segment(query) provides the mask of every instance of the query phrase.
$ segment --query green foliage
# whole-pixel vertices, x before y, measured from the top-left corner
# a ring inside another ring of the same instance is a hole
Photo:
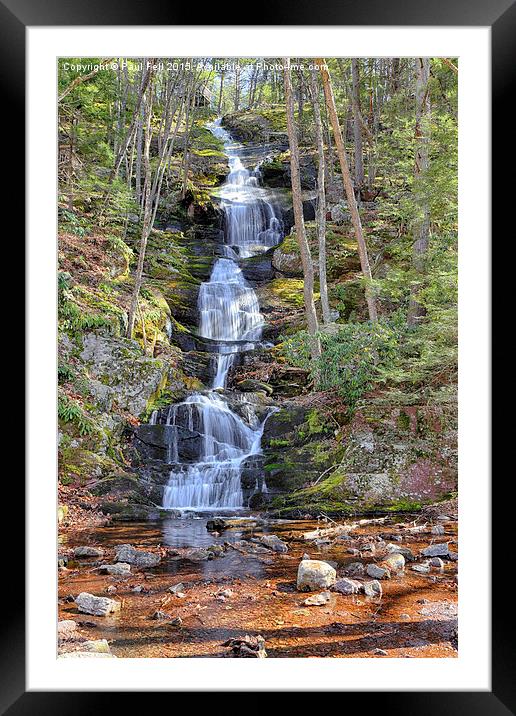
[[[380,370],[390,362],[398,349],[399,333],[394,327],[386,322],[371,323],[349,323],[339,327],[338,334],[319,333],[322,351],[320,359],[312,360],[310,352],[310,337],[307,331],[301,331],[282,342],[282,351],[286,359],[295,366],[308,370],[312,379],[319,389],[324,390],[336,389],[346,402],[351,413],[355,407],[357,402],[364,392],[372,387],[375,380],[381,375]]]
[[[77,427],[80,435],[83,436],[92,434],[95,429],[93,423],[85,414],[79,403],[60,391],[58,397],[58,415],[59,419],[66,423],[72,423]]]

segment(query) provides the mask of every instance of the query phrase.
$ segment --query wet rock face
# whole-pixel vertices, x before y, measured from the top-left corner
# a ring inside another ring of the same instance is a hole
[[[151,425],[145,424],[136,427],[134,445],[144,463],[150,459],[169,463],[172,457],[171,448],[174,441],[177,445],[177,462],[193,462],[198,459],[202,438],[201,434],[183,427],[168,425]]]
[[[105,404],[106,410],[110,410],[114,401],[122,408],[137,416],[144,412],[151,397],[159,391],[166,381],[168,373],[167,366],[161,361],[144,355],[143,351],[135,341],[91,332],[84,336],[81,358],[87,365],[91,377],[90,389],[95,398]]]

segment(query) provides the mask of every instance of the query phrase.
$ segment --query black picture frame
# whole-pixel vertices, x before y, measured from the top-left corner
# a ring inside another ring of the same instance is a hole
[[[376,0],[363,1],[329,0],[284,2],[261,5],[248,25],[417,26],[489,26],[492,34],[492,135],[499,142],[493,146],[493,175],[498,185],[508,185],[513,165],[514,145],[507,115],[515,79],[516,0],[415,0],[411,2]],[[8,167],[9,212],[16,217],[16,235],[21,238],[25,211],[23,194],[25,157],[21,128],[25,111],[25,34],[27,26],[128,25],[190,25],[191,12],[186,6],[130,0],[92,0],[74,4],[65,0],[0,0],[0,93],[4,107],[0,115],[4,124],[4,179]],[[22,588],[24,581],[23,534],[18,523],[15,560],[11,554],[7,579],[8,605],[0,614],[0,714],[19,716],[26,714],[99,714],[116,707],[145,708],[142,697],[148,699],[149,694],[117,693],[116,702],[106,703],[111,693],[100,692],[25,692],[25,613]],[[504,580],[494,580],[492,597],[492,692],[368,692],[366,707],[381,709],[381,713],[430,715],[437,714],[489,714],[493,716],[516,714],[514,647],[508,627],[514,622]],[[241,4],[228,0],[222,13],[219,5],[202,7],[203,25],[244,24]],[[493,483],[493,545],[502,545],[502,505],[512,505],[510,480],[504,480],[501,485]],[[10,486],[9,502],[18,505],[24,505],[24,486],[18,473]],[[502,573],[502,561],[508,556],[504,549],[493,549],[492,573]],[[364,701],[364,695],[356,692],[342,694],[347,710],[351,705],[350,700]],[[502,212],[497,211],[493,206],[493,232],[501,232]],[[6,141],[13,133],[13,125],[16,141]],[[497,445],[503,446],[503,434]],[[236,17],[236,24],[226,21]],[[24,248],[20,238],[17,247]],[[16,599],[12,594],[15,585]]]

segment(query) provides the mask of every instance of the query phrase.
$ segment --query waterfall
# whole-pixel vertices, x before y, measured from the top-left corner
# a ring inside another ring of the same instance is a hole
[[[229,163],[230,171],[219,193],[224,219],[223,257],[215,262],[209,280],[201,285],[198,300],[199,322],[198,335],[213,342],[215,349],[212,389],[206,393],[195,393],[182,402],[169,407],[165,424],[178,428],[169,446],[168,462],[174,465],[164,492],[163,507],[168,508],[214,509],[243,507],[241,476],[243,460],[259,453],[264,422],[260,423],[250,405],[247,411],[246,422],[230,409],[226,401],[216,390],[225,388],[228,373],[238,353],[252,349],[260,342],[263,320],[256,293],[246,281],[237,261],[259,254],[278,244],[283,239],[281,213],[270,199],[267,190],[260,187],[260,167],[250,170],[245,168],[238,153],[240,147],[232,143],[231,137],[220,125],[220,119],[207,126],[213,134],[223,140]],[[195,443],[195,461],[187,464],[179,460],[179,428],[186,429]],[[151,423],[155,425],[159,418],[153,413]]]

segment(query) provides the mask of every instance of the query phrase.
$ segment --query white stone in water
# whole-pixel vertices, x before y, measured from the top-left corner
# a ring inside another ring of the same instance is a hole
[[[120,611],[121,607],[121,602],[105,597],[98,597],[86,592],[82,592],[76,597],[75,602],[80,612],[98,616],[105,616]]]
[[[448,556],[449,550],[448,543],[440,543],[436,544],[433,544],[422,550],[421,553],[422,555],[427,557],[442,556]]]
[[[330,592],[326,591],[321,593],[313,595],[304,600],[303,604],[310,606],[321,606],[328,603],[331,597]]]
[[[333,585],[336,580],[336,572],[334,568],[326,562],[317,560],[303,560],[299,563],[297,578],[297,589],[300,591],[314,591],[327,588]]]

